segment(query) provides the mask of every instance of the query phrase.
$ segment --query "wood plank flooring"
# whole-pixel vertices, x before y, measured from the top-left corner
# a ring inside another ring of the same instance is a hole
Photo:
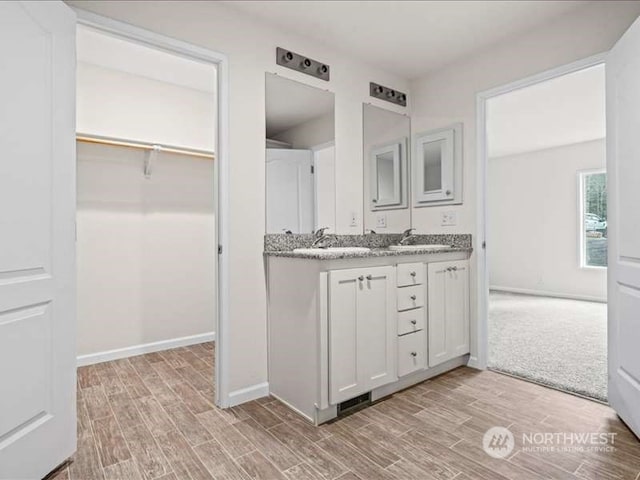
[[[499,374],[462,368],[422,383],[338,421],[318,427],[311,426],[276,399],[268,397],[223,411],[213,405],[214,344],[208,343],[80,368],[78,372],[78,450],[71,464],[51,477],[57,480],[309,480],[342,480],[409,479],[413,480],[594,479],[619,479],[640,480],[640,443],[608,407]],[[522,452],[519,438],[529,432],[617,432],[614,453]],[[481,449],[484,432],[492,426],[507,426],[516,436],[516,447],[508,458],[500,461],[489,456]]]

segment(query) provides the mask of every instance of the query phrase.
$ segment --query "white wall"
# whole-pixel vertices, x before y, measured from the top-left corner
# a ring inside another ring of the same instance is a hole
[[[149,180],[143,174],[144,152],[126,148],[91,145],[79,143],[77,155],[78,165],[77,257],[78,271],[78,355],[85,355],[183,337],[211,333],[215,327],[214,225],[214,193],[213,162],[180,155],[160,153]]]
[[[245,16],[219,2],[141,2],[75,1],[72,5],[224,53],[229,57],[230,101],[230,243],[227,247],[230,259],[230,290],[229,373],[231,392],[267,382],[266,297],[263,252],[265,181],[265,72],[272,72],[335,93],[336,163],[337,231],[341,233],[362,233],[362,103],[366,101],[377,102],[369,97],[369,82],[373,81],[405,91],[409,83],[393,75],[368,66],[319,44],[264,25],[263,21]],[[326,82],[275,65],[276,46],[292,49],[331,65],[331,82]],[[350,213],[356,211],[359,220],[356,226],[350,226]]]
[[[494,288],[504,288],[522,290],[534,293],[550,293],[560,296],[574,296],[606,300],[606,270],[580,268],[579,246],[580,230],[577,173],[582,170],[604,168],[606,161],[605,140],[593,141],[490,159],[488,171],[488,200],[490,241],[487,252],[490,264],[490,285]]]
[[[86,133],[150,142],[157,142],[167,145],[184,146],[213,152],[215,143],[215,94],[185,87],[95,65],[79,62],[77,69],[77,132]]]
[[[412,223],[419,233],[476,233],[477,224],[476,179],[476,93],[512,82],[519,79],[602,52],[609,50],[640,12],[640,2],[601,2],[585,6],[531,31],[508,40],[430,75],[412,82],[411,91],[413,98],[412,132],[419,132],[458,122],[464,122],[463,143],[463,205],[457,206],[414,208],[412,212]],[[475,265],[477,257],[475,253],[472,257],[472,319],[477,319],[476,305],[477,283]],[[450,227],[441,226],[441,215],[442,211],[455,211],[457,215],[457,225]],[[476,338],[476,321],[472,321],[472,339]],[[479,239],[474,237],[474,249],[479,248]],[[473,344],[472,357],[478,352]]]

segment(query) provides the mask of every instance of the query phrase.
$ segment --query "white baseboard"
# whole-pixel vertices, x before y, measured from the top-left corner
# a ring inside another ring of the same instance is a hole
[[[215,341],[215,331],[202,334],[177,338],[111,350],[91,354],[81,355],[77,357],[77,367],[85,366],[144,354],[180,347],[213,341]]]
[[[228,406],[231,407],[267,396],[269,395],[269,385],[267,381],[262,383],[258,384],[231,392],[228,397]]]
[[[607,303],[607,299],[602,297],[561,293],[517,288],[497,286],[490,286],[490,291],[497,291],[501,292],[522,294],[535,296],[559,298],[588,301],[602,303]]]

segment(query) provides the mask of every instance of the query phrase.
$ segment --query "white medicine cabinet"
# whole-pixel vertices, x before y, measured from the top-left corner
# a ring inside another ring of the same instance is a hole
[[[415,140],[415,153],[413,159],[414,199],[414,206],[418,207],[436,204],[458,204],[462,202],[462,124],[458,123],[447,127],[418,134]]]

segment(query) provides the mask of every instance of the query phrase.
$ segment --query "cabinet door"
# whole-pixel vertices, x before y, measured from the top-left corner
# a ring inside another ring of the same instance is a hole
[[[451,262],[448,264],[452,267],[452,271],[447,273],[446,278],[446,297],[448,344],[449,354],[449,358],[454,358],[469,353],[470,349],[469,344],[469,261],[461,261]]]
[[[447,324],[446,317],[447,313],[446,304],[446,278],[449,273],[447,270],[450,266],[449,262],[428,263],[428,298],[427,302],[428,306],[428,362],[430,367],[440,364],[448,359],[447,336]]]
[[[365,278],[358,297],[358,356],[366,387],[364,391],[368,391],[396,380],[396,353],[397,335],[395,293],[395,268],[390,266],[363,269]]]
[[[362,269],[351,269],[330,272],[329,277],[329,403],[335,404],[358,395],[363,391],[364,380],[362,374],[359,370],[358,351],[358,293],[364,290],[365,286],[364,282],[359,280]]]
[[[395,287],[395,274],[394,267],[380,267],[331,271],[329,277],[329,398],[331,404],[335,404],[396,380],[396,330],[395,317],[396,311],[394,291]]]
[[[469,353],[469,263],[466,259],[462,261],[434,263],[428,264],[428,316],[429,366],[434,366],[456,357]]]

